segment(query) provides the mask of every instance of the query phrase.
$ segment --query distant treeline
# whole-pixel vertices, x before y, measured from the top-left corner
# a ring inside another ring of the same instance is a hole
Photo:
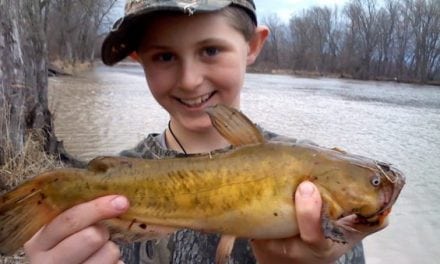
[[[80,0],[76,1],[64,0],[41,0],[40,5],[46,38],[49,60],[59,60],[70,63],[94,61],[95,57],[95,51],[99,45],[100,40],[104,34],[103,29],[108,30],[115,17],[112,13],[120,0]]]
[[[262,18],[260,23],[266,25],[270,28],[271,32],[268,42],[257,64],[258,68],[266,70],[283,69],[311,72],[322,74],[333,74],[362,79],[390,79],[399,81],[440,82],[440,0],[386,0],[382,1],[368,0],[351,0],[342,8],[314,7],[292,15],[289,22],[285,23],[275,14]]]
[[[440,0],[350,0],[343,8],[315,7],[293,14],[287,23],[274,14],[260,19],[260,23],[268,26],[272,33],[256,65],[259,70],[269,71],[276,70],[299,71],[323,75],[329,74],[362,79],[388,79],[400,81],[435,82],[440,84]],[[93,61],[99,49],[101,40],[119,14],[112,14],[122,8],[114,8],[124,2],[119,0],[80,0],[76,1],[56,0],[41,0],[40,5],[47,45],[49,60],[58,59],[69,63]]]

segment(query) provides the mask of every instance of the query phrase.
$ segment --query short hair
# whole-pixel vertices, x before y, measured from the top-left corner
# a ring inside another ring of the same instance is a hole
[[[223,16],[228,20],[232,27],[241,33],[244,37],[246,41],[250,41],[254,35],[256,26],[251,17],[244,9],[236,6],[228,6],[217,11],[211,13],[217,13]],[[137,23],[141,25],[147,25],[152,19],[166,15],[179,16],[183,15],[183,13],[174,11],[157,11],[140,19]],[[132,36],[137,44],[136,50],[138,50],[143,38],[143,34],[148,26],[143,26],[138,28]]]
[[[226,17],[231,23],[232,27],[233,27],[241,33],[242,33],[246,41],[250,41],[254,35],[256,26],[252,19],[246,10],[242,8],[234,6],[228,6],[216,12]]]

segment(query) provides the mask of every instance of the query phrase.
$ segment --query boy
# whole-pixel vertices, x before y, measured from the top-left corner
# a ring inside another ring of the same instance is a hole
[[[169,127],[161,134],[151,134],[134,149],[121,153],[126,156],[149,158],[175,157],[178,153],[203,153],[227,147],[228,143],[216,132],[203,109],[219,103],[239,108],[241,91],[247,66],[253,63],[261,50],[269,33],[267,27],[258,26],[253,0],[213,0],[185,1],[129,0],[126,5],[124,18],[116,22],[113,30],[104,41],[102,51],[103,62],[110,66],[130,55],[138,61],[144,69],[148,85],[155,99],[170,115]],[[98,223],[102,219],[114,217],[126,211],[129,206],[126,198],[118,196],[107,196],[74,207],[62,214],[41,230],[25,246],[25,251],[32,263],[118,263],[120,256],[119,248],[110,241],[108,231]],[[320,225],[321,198],[315,186],[309,182],[303,182],[295,195],[296,214],[301,235],[287,239],[259,241],[240,241],[236,243],[231,258],[234,263],[253,263],[257,259],[259,263],[330,263],[345,254],[341,263],[363,263],[363,250],[358,241],[378,228],[355,234],[347,245],[338,244],[323,238]],[[213,263],[218,236],[199,233],[191,230],[182,230],[171,236],[170,240],[162,240],[157,243],[149,241],[122,247],[123,259],[128,263]],[[265,131],[267,139],[274,139],[275,135]],[[349,219],[342,219],[348,224],[352,224]]]

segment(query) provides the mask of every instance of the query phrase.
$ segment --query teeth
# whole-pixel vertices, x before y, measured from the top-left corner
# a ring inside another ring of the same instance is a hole
[[[191,99],[180,99],[180,101],[189,106],[194,106],[199,105],[205,102],[210,98],[211,94],[208,94],[201,96],[197,98]]]

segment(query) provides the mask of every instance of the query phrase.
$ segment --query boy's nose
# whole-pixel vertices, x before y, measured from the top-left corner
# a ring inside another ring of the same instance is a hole
[[[202,69],[200,69],[200,64],[199,66],[196,62],[190,61],[184,61],[183,63],[182,61],[180,72],[181,70],[180,76],[180,80],[179,85],[181,89],[190,90],[192,90],[196,88],[203,83],[203,76]]]

